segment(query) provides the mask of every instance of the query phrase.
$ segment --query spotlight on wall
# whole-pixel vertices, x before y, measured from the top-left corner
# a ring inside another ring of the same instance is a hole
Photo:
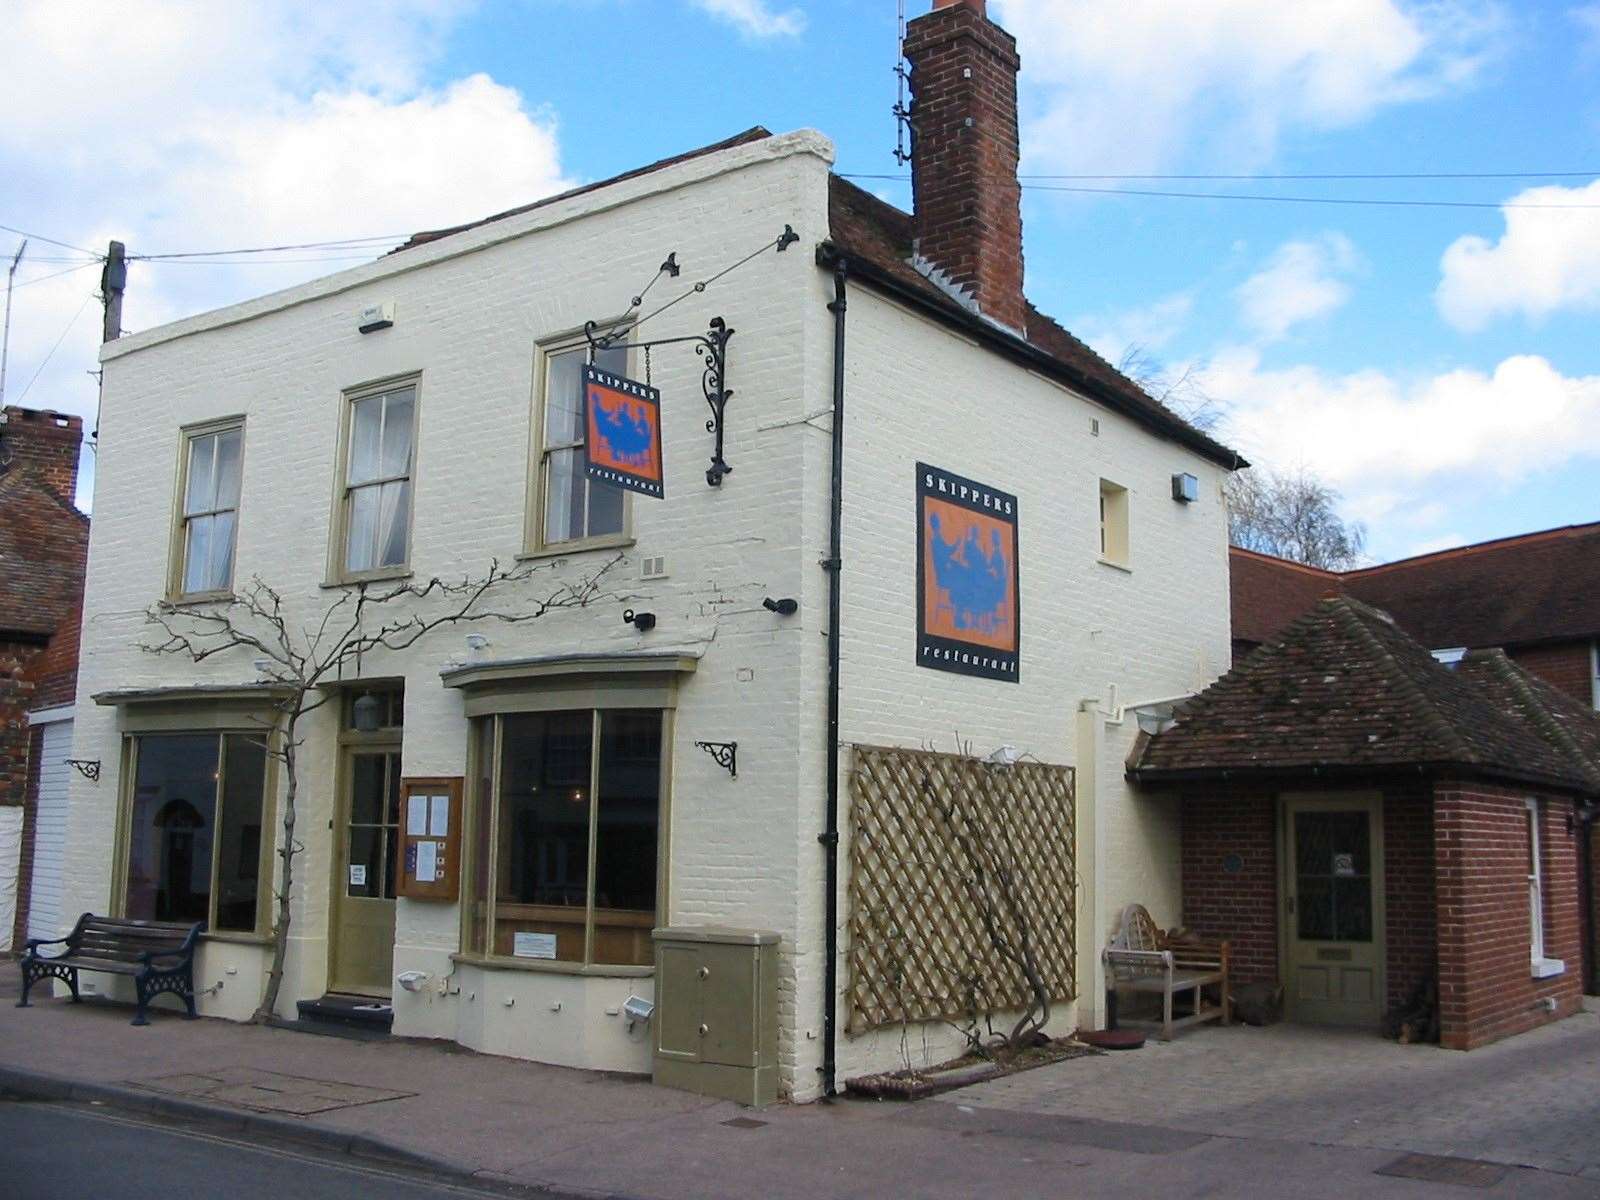
[[[656,614],[649,612],[635,612],[632,608],[624,611],[623,618],[624,622],[631,624],[641,633],[647,632],[655,627],[657,623]]]
[[[417,992],[422,990],[423,986],[430,977],[430,973],[414,970],[407,970],[397,975],[397,981],[403,989],[409,992]]]
[[[763,607],[782,616],[792,616],[798,611],[798,602],[792,598],[775,599],[768,597],[763,600]]]
[[[273,663],[271,658],[261,657],[253,660],[253,668],[259,673],[265,674],[272,669]]]
[[[475,654],[483,650],[490,643],[488,638],[485,634],[473,632],[466,635],[465,642],[469,650]]]

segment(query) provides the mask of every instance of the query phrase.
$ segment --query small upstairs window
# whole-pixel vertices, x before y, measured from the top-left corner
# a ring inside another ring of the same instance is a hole
[[[225,594],[232,586],[242,471],[243,419],[192,427],[184,430],[180,466],[179,493],[181,500],[178,528],[175,532],[175,567],[168,593],[179,599]]]
[[[588,343],[568,341],[541,348],[535,425],[537,455],[532,476],[531,516],[527,550],[533,554],[545,549],[568,549],[619,544],[627,540],[630,514],[628,494],[620,488],[590,479],[587,475],[583,397],[583,367],[590,360]],[[628,355],[626,344],[620,343],[595,353],[595,366],[619,375],[627,375]]]
[[[1127,489],[1103,478],[1099,485],[1099,556],[1101,561],[1116,566],[1126,568],[1130,566],[1129,523],[1129,495]]]
[[[347,582],[402,573],[409,565],[417,396],[415,379],[347,396],[338,524],[338,577]]]

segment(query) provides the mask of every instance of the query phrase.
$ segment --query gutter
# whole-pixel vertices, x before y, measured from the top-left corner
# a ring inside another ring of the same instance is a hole
[[[850,270],[858,278],[898,300],[962,332],[990,348],[1070,388],[1149,429],[1185,446],[1212,462],[1231,471],[1246,469],[1251,464],[1235,451],[1219,444],[1175,417],[1164,419],[1160,413],[1138,408],[1094,378],[1022,338],[964,310],[936,303],[927,294],[911,287],[866,258],[848,258]],[[846,251],[830,241],[818,247],[817,260],[822,267],[833,268],[846,262]]]
[[[825,958],[822,1083],[824,1098],[836,1095],[837,1002],[838,998],[839,767],[840,763],[842,511],[843,503],[843,457],[844,437],[846,294],[847,263],[842,257],[825,264],[819,247],[818,263],[833,267],[834,299],[827,306],[834,319],[833,403],[831,429],[830,528],[828,557],[821,563],[829,577],[829,597],[825,829],[817,840],[825,849]]]

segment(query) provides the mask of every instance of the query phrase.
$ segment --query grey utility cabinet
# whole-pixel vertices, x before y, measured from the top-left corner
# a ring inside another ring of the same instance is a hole
[[[655,996],[653,1082],[754,1106],[771,1104],[777,1100],[777,958],[780,935],[775,932],[714,927],[679,927],[655,929]]]

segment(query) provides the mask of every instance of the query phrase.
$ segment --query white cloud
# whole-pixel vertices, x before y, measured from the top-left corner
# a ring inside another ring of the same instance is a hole
[[[695,6],[732,25],[744,36],[756,39],[799,36],[806,29],[807,21],[805,13],[797,7],[776,11],[764,0],[690,0]]]
[[[1281,338],[1297,325],[1333,312],[1349,300],[1350,288],[1344,279],[1360,267],[1359,256],[1349,238],[1337,232],[1327,232],[1308,239],[1290,241],[1280,246],[1260,270],[1246,279],[1235,291],[1242,321],[1252,332],[1269,341]]]
[[[1591,210],[1515,208],[1502,208],[1506,229],[1496,244],[1476,235],[1460,237],[1447,248],[1441,260],[1441,279],[1436,292],[1436,303],[1446,320],[1463,331],[1477,331],[1499,316],[1518,314],[1537,321],[1561,309],[1600,310],[1600,207]],[[1507,203],[1522,205],[1600,205],[1600,180],[1581,187],[1544,186],[1524,190]]]
[[[1338,129],[1358,123],[1382,108],[1443,93],[1469,83],[1487,54],[1498,13],[1491,0],[1437,0],[1423,5],[1392,0],[1344,0],[1340,3],[1285,3],[1281,0],[1209,0],[1205,3],[1174,3],[1170,0],[996,0],[996,16],[1020,41],[1023,62],[1024,152],[1032,171],[1152,171],[1188,159],[1219,165],[1264,162],[1286,131]]]
[[[1132,350],[1152,354],[1164,350],[1183,329],[1194,309],[1195,289],[1185,289],[1164,296],[1149,304],[1108,314],[1084,316],[1072,322],[1071,327],[1075,334],[1087,342],[1108,361],[1116,363]]]
[[[428,88],[422,83],[453,24],[469,6],[462,0],[395,0],[378,19],[364,8],[306,0],[224,5],[133,0],[115,5],[65,0],[25,0],[7,7],[7,36],[0,40],[0,75],[9,82],[6,118],[0,125],[0,177],[6,180],[4,221],[99,252],[111,236],[126,241],[130,254],[255,246],[410,231],[466,221],[566,188],[555,119],[486,75],[473,75]],[[124,314],[125,327],[136,330],[350,266],[343,252],[306,252],[315,261],[223,266],[132,265]],[[17,291],[6,398],[12,403],[99,278],[93,266]],[[90,304],[27,397],[26,404],[92,414],[99,306]],[[37,278],[71,264],[42,261],[72,254],[34,241],[18,278]],[[12,235],[0,235],[0,251],[14,251]]]
[[[1432,490],[1444,483],[1463,480],[1511,486],[1540,471],[1555,469],[1579,458],[1600,457],[1600,375],[1566,377],[1541,356],[1522,355],[1505,358],[1491,373],[1462,369],[1430,377],[1405,380],[1375,369],[1335,375],[1310,366],[1266,370],[1255,348],[1233,348],[1218,355],[1207,367],[1201,384],[1228,408],[1223,435],[1252,459],[1281,469],[1304,465],[1345,493],[1349,515],[1369,521],[1405,515],[1438,499]]]

